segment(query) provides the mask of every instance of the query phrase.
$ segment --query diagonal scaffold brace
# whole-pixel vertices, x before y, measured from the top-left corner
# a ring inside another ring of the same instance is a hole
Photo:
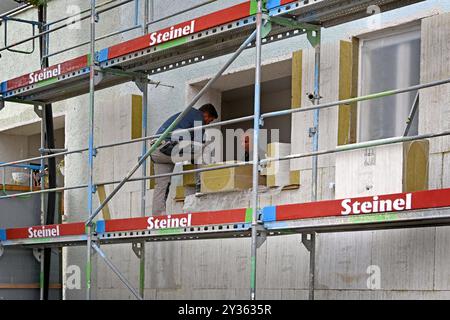
[[[219,71],[202,89],[194,98],[185,109],[174,121],[158,139],[147,152],[130,171],[104,201],[85,222],[86,225],[90,225],[94,219],[103,208],[118,192],[123,186],[133,175],[147,158],[156,150],[164,139],[173,131],[176,126],[186,115],[189,111],[200,99],[203,95],[217,80],[237,58],[254,40],[256,36],[256,31],[254,31],[247,39],[231,57],[228,61]]]
[[[91,242],[92,247],[99,255],[105,262],[108,267],[117,275],[120,280],[133,294],[138,300],[143,300],[143,298],[142,297],[132,285],[123,275],[119,270],[95,242]]]

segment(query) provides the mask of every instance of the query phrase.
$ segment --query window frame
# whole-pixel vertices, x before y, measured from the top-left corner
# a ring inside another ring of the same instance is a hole
[[[415,21],[391,27],[389,27],[370,32],[355,36],[358,40],[358,77],[357,81],[358,89],[357,87],[358,96],[362,96],[362,77],[363,79],[362,70],[362,50],[363,46],[366,41],[376,40],[387,37],[399,35],[405,33],[417,31],[420,35],[420,39],[422,42],[421,27],[421,20],[415,20]],[[361,114],[360,110],[361,106],[361,102],[357,102],[357,114],[356,139],[357,143],[363,142],[361,140],[360,125],[361,127]],[[416,117],[420,116],[419,113],[416,113]],[[397,88],[389,88],[392,89],[399,89]],[[406,125],[406,119],[405,120],[405,127]]]

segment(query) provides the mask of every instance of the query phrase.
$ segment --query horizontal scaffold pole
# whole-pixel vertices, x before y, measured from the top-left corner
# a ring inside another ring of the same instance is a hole
[[[412,86],[400,89],[390,90],[357,97],[343,100],[339,100],[334,102],[326,103],[310,107],[306,107],[298,106],[293,109],[277,111],[263,114],[262,119],[287,115],[295,113],[303,112],[307,112],[312,110],[316,110],[328,108],[340,105],[349,104],[365,101],[377,99],[418,90],[429,88],[450,83],[450,78],[446,79]]]
[[[401,89],[392,90],[381,93],[375,93],[364,96],[322,104],[316,106],[293,109],[288,109],[280,111],[261,114],[261,119],[286,115],[298,112],[306,112],[318,109],[322,109],[334,107],[345,104],[349,104],[362,101],[377,99],[392,95],[404,93],[437,86],[450,83],[450,78],[441,80],[418,85]],[[56,157],[64,156],[72,154],[86,152],[89,148],[81,148],[79,149],[53,154],[8,162],[0,164],[0,168],[18,164]],[[178,133],[189,132],[195,130],[204,129],[253,120],[254,116],[252,115],[224,121],[223,121],[188,129],[177,130]],[[153,135],[151,136],[145,137],[97,146],[96,150],[142,142],[158,138],[162,135]]]
[[[405,137],[397,137],[347,145],[338,147],[334,149],[320,151],[300,154],[295,154],[280,158],[269,158],[260,160],[260,164],[264,165],[270,162],[296,159],[342,152],[353,150],[362,149],[370,147],[386,145],[397,143],[436,138],[446,136],[450,136],[450,131],[444,131],[444,132],[432,134],[427,134]],[[169,177],[216,170],[239,167],[253,164],[253,160],[248,162],[240,162],[224,165],[220,165],[206,168],[202,168],[164,174],[133,178],[128,179],[127,182],[135,182],[145,180],[150,180],[165,177]],[[87,184],[74,186],[63,187],[9,195],[0,197],[0,200],[4,199],[13,198],[20,196],[54,192],[59,192],[72,190],[86,188]],[[98,186],[119,184],[122,180],[118,180],[112,181],[94,183]]]

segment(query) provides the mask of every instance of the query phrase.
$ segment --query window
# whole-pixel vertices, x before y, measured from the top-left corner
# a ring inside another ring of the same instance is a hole
[[[360,95],[365,95],[393,89],[409,87],[420,83],[420,26],[393,32],[361,39],[360,44]],[[402,136],[406,126],[406,122],[417,93],[416,91],[363,102],[359,103],[359,121],[358,125],[359,141],[367,141],[398,136]],[[416,114],[410,130],[409,135],[414,135],[418,133],[418,114]]]
[[[291,102],[292,80],[291,76],[285,76],[285,77],[273,80],[267,81],[261,83],[261,113],[266,113],[275,111],[284,110],[290,106]],[[254,84],[246,86],[240,87],[222,92],[222,120],[229,120],[247,116],[254,114]],[[268,143],[276,142],[291,143],[291,115],[284,115],[284,116],[268,118],[264,119],[264,125],[260,137],[260,150],[261,156],[263,159]],[[225,161],[236,160],[244,160],[239,158],[237,148],[242,143],[237,139],[234,141],[226,141],[231,137],[227,137],[226,130],[236,130],[241,129],[245,131],[253,128],[253,120],[246,121],[222,126],[222,131],[224,138],[224,149]],[[226,149],[229,144],[234,145],[235,149],[233,153],[226,153]]]

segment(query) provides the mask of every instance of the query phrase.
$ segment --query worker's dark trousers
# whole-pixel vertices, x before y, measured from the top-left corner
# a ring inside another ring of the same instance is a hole
[[[155,188],[153,196],[152,211],[152,216],[158,215],[162,215],[166,214],[166,202],[169,189],[170,185],[171,178],[172,177],[168,176],[155,179]],[[175,164],[172,161],[171,157],[164,154],[160,151],[159,147],[151,156],[154,166],[155,175],[165,174],[173,172]]]

